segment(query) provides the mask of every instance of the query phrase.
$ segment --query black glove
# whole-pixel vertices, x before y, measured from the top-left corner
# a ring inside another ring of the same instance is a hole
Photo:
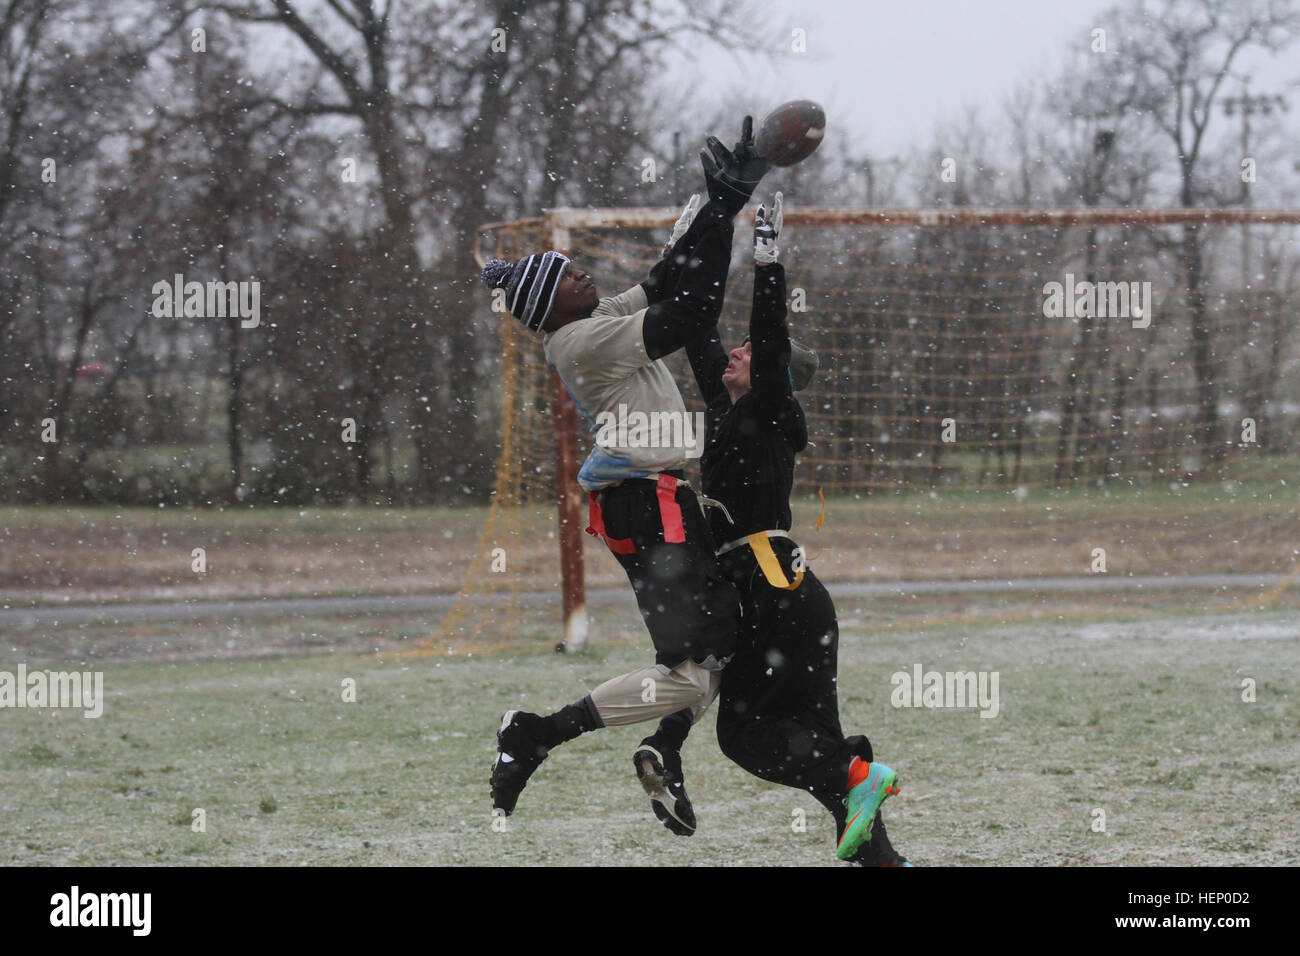
[[[758,155],[754,145],[751,116],[745,116],[742,127],[742,134],[733,151],[728,151],[719,140],[711,136],[706,141],[706,148],[700,153],[706,181],[706,187],[711,200],[733,217],[743,208],[769,167],[769,161]]]

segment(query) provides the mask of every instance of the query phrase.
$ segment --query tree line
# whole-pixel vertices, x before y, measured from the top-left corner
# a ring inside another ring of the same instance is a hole
[[[560,206],[672,205],[675,130],[689,157],[708,131],[728,139],[741,112],[761,109],[738,92],[702,99],[669,83],[674,63],[770,43],[754,0],[224,0],[118,0],[108,13],[93,0],[0,0],[0,496],[10,501],[220,504],[482,501],[491,488],[499,422],[498,340],[472,255],[478,226]],[[1277,204],[1295,203],[1295,171],[1276,158],[1294,154],[1294,124],[1254,122],[1256,177],[1243,178],[1235,129],[1223,106],[1245,55],[1287,48],[1300,28],[1292,3],[1126,2],[1101,18],[1109,37],[1083,36],[1051,85],[1021,88],[1004,106],[945,123],[905,157],[871,157],[829,143],[810,162],[782,173],[788,198],[806,205],[1231,205],[1251,201],[1252,182]],[[1201,444],[1216,447],[1223,371],[1215,356],[1223,257],[1194,225],[1166,242],[1180,272]],[[234,307],[203,315],[156,315],[154,288],[180,282],[257,284],[258,323]],[[1261,246],[1251,253],[1271,293],[1294,290],[1295,253]],[[981,269],[979,256],[952,256],[953,275]],[[1085,367],[1097,341],[1081,329],[1075,346]],[[1279,343],[1293,325],[1268,330]]]

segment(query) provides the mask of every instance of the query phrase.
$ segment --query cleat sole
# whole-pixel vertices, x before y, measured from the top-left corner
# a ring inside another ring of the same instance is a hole
[[[647,745],[641,745],[634,754],[633,759],[639,782],[652,802],[652,808],[657,818],[677,835],[690,836],[695,832],[695,826],[684,820],[675,812],[676,801],[669,791],[662,756],[656,749]]]

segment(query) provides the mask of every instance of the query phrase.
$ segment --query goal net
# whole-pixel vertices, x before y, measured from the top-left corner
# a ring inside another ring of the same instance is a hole
[[[782,243],[792,336],[820,353],[821,370],[801,398],[813,445],[799,457],[795,490],[796,536],[817,539],[818,575],[829,581],[898,581],[1110,576],[1257,574],[1286,582],[1300,555],[1298,484],[1300,396],[1300,211],[1225,209],[786,209]],[[544,361],[539,342],[505,314],[498,316],[502,361],[501,454],[490,512],[456,606],[420,652],[441,653],[528,631],[581,646],[585,632],[585,590],[627,586],[620,569],[598,544],[584,548],[585,504],[573,478],[590,441]],[[645,276],[677,215],[676,209],[556,210],[544,217],[484,227],[478,255],[511,258],[546,247],[566,251],[593,274],[604,295],[623,290]],[[746,213],[740,216],[721,332],[725,347],[739,345],[746,333],[753,278]],[[683,356],[669,358],[690,409],[702,407]]]

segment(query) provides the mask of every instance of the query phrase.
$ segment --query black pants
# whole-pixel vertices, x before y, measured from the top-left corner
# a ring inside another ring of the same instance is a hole
[[[873,760],[870,742],[863,736],[845,738],[840,725],[837,698],[838,625],[832,598],[810,569],[797,589],[783,590],[769,584],[746,545],[721,557],[721,566],[742,593],[743,623],[735,656],[722,673],[717,735],[721,751],[745,770],[765,780],[808,791],[833,814],[840,834],[845,822],[843,799],[849,764],[854,756]],[[773,548],[789,580],[795,579],[790,564],[793,542],[773,538]]]
[[[632,540],[635,552],[615,555],[634,588],[638,605],[656,651],[656,663],[672,667],[689,658],[704,664],[710,656],[720,663],[734,652],[740,621],[740,596],[735,586],[723,575],[715,556],[713,538],[693,490],[679,485],[674,499],[680,508],[685,535],[683,543],[666,543],[655,482],[634,479],[603,491],[601,504],[606,532],[611,539]]]

